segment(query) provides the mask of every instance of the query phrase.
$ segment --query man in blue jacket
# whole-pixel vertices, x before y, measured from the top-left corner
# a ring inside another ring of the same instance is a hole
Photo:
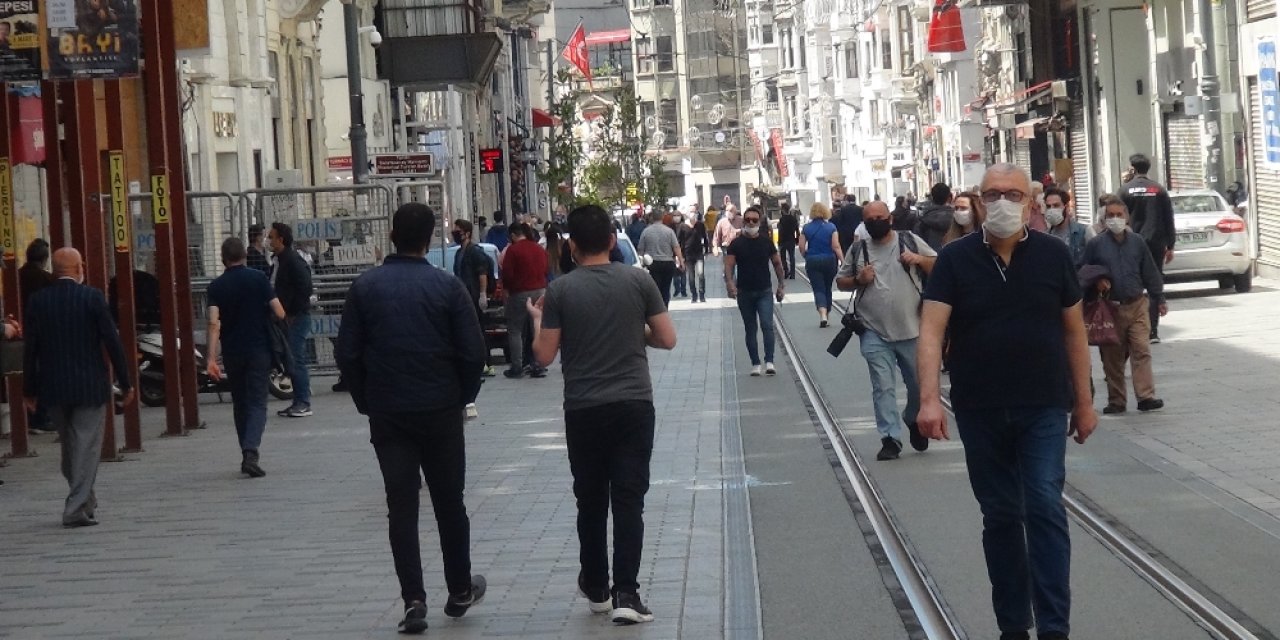
[[[47,410],[60,436],[63,474],[70,488],[61,521],[65,527],[96,526],[95,511],[97,504],[94,488],[103,441],[106,413],[112,394],[110,377],[104,353],[108,356],[117,383],[125,395],[125,403],[131,403],[135,394],[125,366],[125,354],[103,292],[84,285],[84,260],[75,248],[62,248],[53,253],[53,271],[56,281],[32,297],[25,316],[24,393],[26,407],[30,413],[39,407]]]
[[[464,409],[479,393],[487,351],[474,305],[463,283],[449,272],[433,267],[425,258],[436,215],[423,203],[408,203],[395,212],[391,234],[397,253],[386,258],[384,264],[357,278],[347,294],[337,345],[337,362],[359,412],[369,417],[371,438],[383,476],[389,512],[389,539],[406,610],[401,633],[421,633],[427,629],[425,597],[418,534],[420,474],[424,474],[434,507],[439,532],[448,597],[443,613],[456,619],[484,598],[486,583],[483,576],[470,574],[469,521],[463,499],[465,474]]]

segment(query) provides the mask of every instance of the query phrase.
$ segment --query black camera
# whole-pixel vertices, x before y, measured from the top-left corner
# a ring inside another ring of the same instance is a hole
[[[842,328],[832,340],[827,349],[828,353],[836,357],[840,355],[854,335],[861,336],[866,330],[866,326],[861,317],[855,313],[847,313],[841,317]]]

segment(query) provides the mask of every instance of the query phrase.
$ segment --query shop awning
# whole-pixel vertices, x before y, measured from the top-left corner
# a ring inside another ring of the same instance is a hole
[[[561,119],[554,116],[545,110],[537,108],[531,108],[532,120],[532,126],[535,128],[546,128],[558,126],[562,123]]]
[[[1036,117],[1016,124],[1014,130],[1016,139],[1034,139],[1036,136],[1036,129],[1049,121],[1050,117]]]
[[[595,32],[587,34],[586,39],[587,46],[591,46],[629,42],[631,39],[631,34],[629,29],[616,30]]]
[[[996,114],[1025,113],[1028,107],[1051,95],[1053,82],[1046,81],[1018,93],[1011,99],[995,105],[986,105],[990,108],[994,106]]]

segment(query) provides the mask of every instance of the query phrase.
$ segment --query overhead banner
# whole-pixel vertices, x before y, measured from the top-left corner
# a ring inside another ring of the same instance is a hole
[[[42,72],[39,26],[39,8],[37,0],[0,0],[0,82],[40,80]]]
[[[139,75],[139,24],[136,0],[50,0],[45,11],[49,31],[48,54],[48,79],[108,79]],[[11,2],[15,0],[0,0],[0,5]]]

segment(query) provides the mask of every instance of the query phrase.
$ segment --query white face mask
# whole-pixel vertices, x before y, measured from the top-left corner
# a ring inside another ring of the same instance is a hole
[[[1002,198],[993,203],[987,204],[987,212],[983,228],[994,236],[1002,239],[1011,237],[1024,225],[1022,215],[1024,206],[1020,203],[1014,203]]]
[[[971,210],[961,210],[957,209],[953,216],[956,223],[962,226],[967,226],[971,224],[973,219],[972,212]]]
[[[758,236],[760,231],[760,226],[743,226],[742,232],[748,237],[754,238]]]
[[[1107,228],[1114,234],[1120,234],[1126,229],[1127,225],[1126,219],[1121,217],[1122,218],[1107,218],[1105,222]]]
[[[1056,227],[1064,221],[1065,217],[1064,209],[1060,208],[1050,208],[1045,211],[1045,218],[1050,227]]]

